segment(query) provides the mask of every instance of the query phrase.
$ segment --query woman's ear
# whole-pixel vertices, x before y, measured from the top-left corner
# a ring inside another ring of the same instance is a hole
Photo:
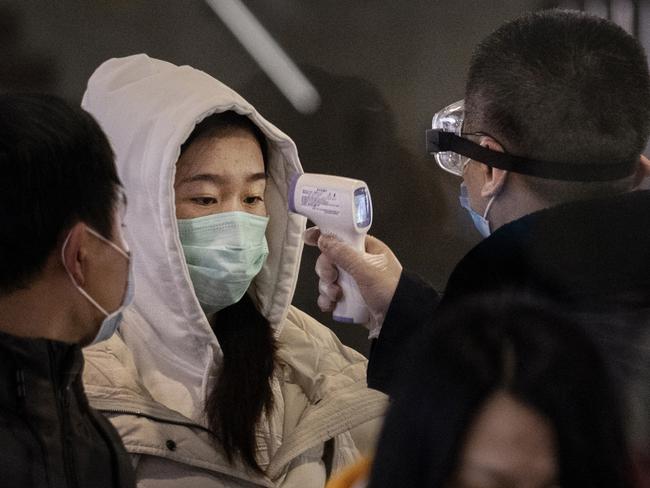
[[[505,170],[494,168],[484,164],[482,164],[483,176],[483,184],[481,188],[481,197],[490,198],[500,193],[505,185],[509,172]],[[493,151],[504,152],[503,148],[499,143],[489,136],[483,136],[480,141],[480,145]]]
[[[74,280],[77,285],[83,286],[85,282],[85,276],[86,258],[88,254],[87,245],[88,234],[86,231],[86,225],[82,222],[77,222],[70,230],[66,239],[62,244],[63,248],[62,253],[63,264]]]

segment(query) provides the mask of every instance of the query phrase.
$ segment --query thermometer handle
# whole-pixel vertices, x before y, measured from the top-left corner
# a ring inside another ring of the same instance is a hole
[[[338,283],[342,290],[342,298],[337,304],[333,312],[333,319],[338,322],[355,323],[364,324],[369,322],[369,315],[368,310],[357,285],[353,278],[346,272],[339,268],[338,271],[339,272]]]
[[[338,284],[342,290],[342,297],[333,312],[333,319],[338,322],[366,324],[370,319],[368,310],[364,300],[354,279],[345,271],[337,267],[339,275],[338,280]],[[361,253],[365,253],[365,232],[364,234],[348,235],[343,235],[339,234],[339,238],[353,247]]]

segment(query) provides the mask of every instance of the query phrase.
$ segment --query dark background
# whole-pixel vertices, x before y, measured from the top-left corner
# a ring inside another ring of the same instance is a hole
[[[303,116],[289,104],[204,0],[30,0],[12,1],[0,0],[0,90],[27,90],[50,91],[78,103],[93,70],[106,59],[142,52],[178,64],[188,64],[215,76],[249,99],[265,116],[296,140],[305,171],[337,174],[363,179],[370,185],[376,217],[371,232],[389,244],[404,266],[416,270],[441,290],[453,266],[479,238],[458,202],[459,179],[439,170],[424,151],[424,132],[436,110],[462,97],[465,72],[474,45],[503,22],[525,12],[557,5],[587,9],[616,20],[650,44],[650,2],[625,0],[609,1],[553,2],[538,0],[487,1],[361,0],[249,0],[244,2],[317,88],[322,101],[318,112]],[[335,330],[344,342],[367,353],[367,331],[358,326],[336,324],[316,308],[317,279],[312,270],[317,253],[307,247],[294,303]]]

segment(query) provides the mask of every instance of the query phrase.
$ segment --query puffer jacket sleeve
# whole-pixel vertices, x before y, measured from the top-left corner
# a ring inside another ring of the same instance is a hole
[[[386,395],[367,387],[366,380],[367,359],[356,351],[342,344],[332,331],[305,313],[292,306],[279,339],[278,357],[284,368],[283,389],[285,393],[285,409],[292,409],[297,405],[296,396],[303,396],[305,403],[301,414],[290,416],[298,422],[294,425],[285,424],[286,435],[280,454],[276,454],[271,472],[281,469],[283,459],[291,463],[316,446],[320,448],[329,441],[333,448],[325,463],[328,475],[353,461],[359,456],[359,450],[365,454],[372,451],[377,438],[387,403]]]

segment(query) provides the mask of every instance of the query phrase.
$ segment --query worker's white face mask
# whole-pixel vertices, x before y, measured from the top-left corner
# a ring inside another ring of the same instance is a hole
[[[70,233],[67,237],[62,247],[62,259],[65,269],[74,285],[81,294],[98,310],[102,313],[105,317],[92,343],[93,344],[109,339],[121,324],[124,309],[132,303],[134,295],[134,283],[131,258],[129,252],[122,249],[114,243],[107,239],[91,228],[86,227],[87,231],[108,245],[128,261],[128,268],[127,281],[124,294],[120,306],[114,311],[110,313],[105,309],[80,286],[75,281],[71,273],[65,265],[65,250],[70,238]]]
[[[259,273],[269,253],[265,233],[269,218],[244,212],[235,211],[221,213],[190,219],[178,219],[179,235],[196,295],[204,312],[209,315],[237,302],[241,299],[255,276]]]
[[[490,236],[491,232],[490,227],[490,223],[487,217],[489,211],[495,199],[496,194],[492,196],[487,205],[483,216],[471,208],[468,191],[466,184],[463,182],[460,186],[460,194],[459,198],[461,206],[467,210],[471,217],[475,227],[484,238]]]

